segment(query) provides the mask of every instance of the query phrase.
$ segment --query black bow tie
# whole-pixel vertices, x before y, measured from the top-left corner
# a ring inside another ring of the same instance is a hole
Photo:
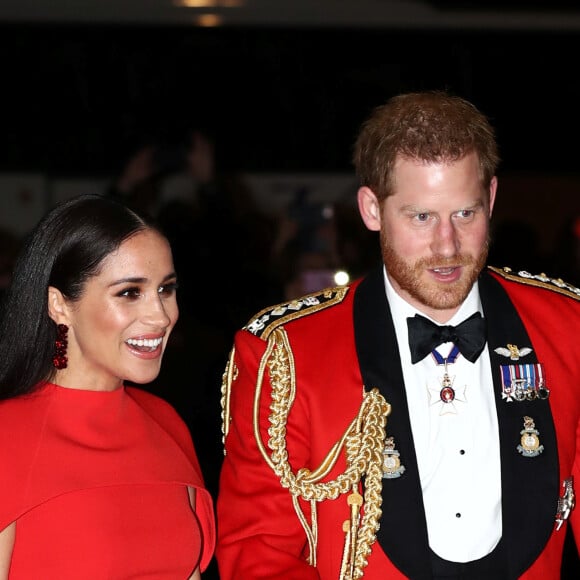
[[[407,319],[412,364],[420,361],[434,349],[442,343],[451,342],[455,344],[463,356],[471,362],[475,361],[484,348],[486,341],[485,322],[480,313],[476,312],[460,324],[456,326],[440,326],[420,315],[416,315],[412,318]]]

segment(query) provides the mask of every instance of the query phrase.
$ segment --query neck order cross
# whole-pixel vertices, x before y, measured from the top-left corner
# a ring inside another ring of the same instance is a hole
[[[450,377],[447,366],[455,363],[460,353],[459,348],[454,344],[447,357],[444,357],[435,349],[430,353],[438,366],[444,366],[444,373],[440,380],[440,389],[435,389],[429,388],[430,399],[431,404],[442,403],[440,414],[457,413],[454,403],[456,400],[466,402],[464,391],[458,392],[453,388],[454,377]]]

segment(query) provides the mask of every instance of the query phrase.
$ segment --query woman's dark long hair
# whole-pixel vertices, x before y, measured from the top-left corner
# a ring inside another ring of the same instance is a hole
[[[101,195],[82,195],[59,204],[46,214],[27,237],[17,260],[10,285],[4,298],[0,315],[0,400],[32,392],[39,383],[50,380],[55,372],[52,362],[57,331],[56,324],[48,315],[48,286],[56,286],[71,302],[79,299],[89,278],[98,274],[102,261],[119,247],[123,241],[139,231],[158,228],[148,218],[137,214],[121,203]]]

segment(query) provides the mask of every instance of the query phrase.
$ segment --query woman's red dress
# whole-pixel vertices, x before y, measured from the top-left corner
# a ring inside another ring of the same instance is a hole
[[[0,403],[0,531],[16,520],[16,536],[9,576],[11,580],[41,578],[45,580],[186,579],[199,564],[205,570],[213,554],[215,534],[212,500],[204,485],[198,462],[188,429],[174,409],[164,401],[141,389],[126,387],[110,392],[79,390],[46,384],[36,392]],[[196,490],[195,514],[189,504],[188,485]]]

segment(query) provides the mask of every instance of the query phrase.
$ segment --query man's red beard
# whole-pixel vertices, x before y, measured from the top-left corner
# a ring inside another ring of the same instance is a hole
[[[383,260],[390,278],[405,292],[415,300],[432,309],[445,310],[457,308],[464,301],[488,259],[489,239],[484,245],[479,256],[459,254],[451,258],[443,257],[422,258],[411,264],[407,262],[397,254],[381,232],[381,245]],[[457,282],[446,284],[434,280],[427,282],[421,276],[427,269],[453,267],[461,266],[463,270],[461,277]]]

